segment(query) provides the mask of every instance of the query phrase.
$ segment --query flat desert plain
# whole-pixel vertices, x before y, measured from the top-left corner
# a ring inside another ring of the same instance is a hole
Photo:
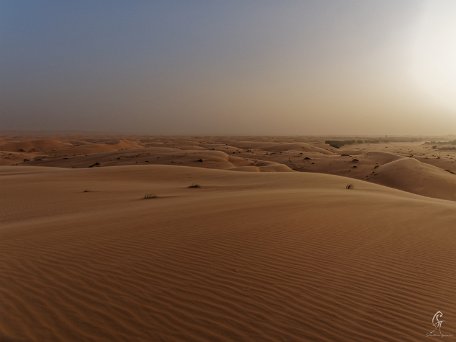
[[[426,341],[428,333],[435,329],[430,320],[439,309],[443,314],[442,333],[456,339],[456,144],[454,138],[404,138],[236,137],[42,136],[4,136],[0,138],[0,341]]]

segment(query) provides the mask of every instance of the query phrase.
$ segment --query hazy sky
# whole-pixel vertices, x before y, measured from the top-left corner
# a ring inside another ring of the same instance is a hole
[[[0,130],[68,130],[113,131],[164,134],[446,134],[456,133],[456,0],[317,0],[313,1],[271,0],[166,0],[124,1],[80,0],[76,1],[0,0]]]

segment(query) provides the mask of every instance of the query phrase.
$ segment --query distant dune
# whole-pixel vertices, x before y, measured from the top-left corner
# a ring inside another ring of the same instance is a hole
[[[427,196],[444,199],[455,200],[456,166],[456,150],[440,149],[445,143],[434,143],[416,138],[393,138],[371,139],[347,138],[348,144],[344,144],[345,139],[339,141],[340,148],[336,148],[328,144],[326,138],[310,137],[225,137],[105,136],[76,135],[72,136],[18,136],[0,136],[0,165],[47,166],[69,168],[85,168],[127,165],[175,165],[250,172],[289,172],[294,171],[333,174],[368,181]],[[403,158],[413,158],[416,163],[406,162]]]
[[[50,138],[46,139],[35,139],[13,138],[6,141],[0,141],[0,151],[17,152],[50,152],[55,151],[59,149],[63,149],[67,148],[72,145],[64,142],[59,139],[54,139]]]
[[[430,319],[437,309],[445,313],[447,333],[456,333],[456,278],[452,272],[456,258],[455,242],[456,203],[419,196],[370,183],[339,176],[299,172],[277,173],[237,172],[188,167],[150,165],[71,169],[18,166],[0,167],[0,221],[0,271],[2,275],[0,302],[2,308],[0,335],[3,340],[34,341],[383,341],[421,341],[432,328]],[[404,166],[416,171],[416,161],[410,159],[387,165],[378,172],[385,177],[397,167],[400,177]],[[145,193],[156,194],[155,198],[143,200]],[[424,166],[421,172],[431,172]],[[197,183],[200,188],[188,188]]]
[[[451,200],[456,201],[456,175],[450,172],[428,164],[419,161],[413,158],[402,158],[385,164],[381,166],[376,170],[374,175],[371,179],[377,183],[410,192],[427,196]]]
[[[270,142],[244,141],[235,142],[237,147],[252,149],[253,148],[271,152],[297,151],[312,152],[320,153],[325,154],[333,154],[330,150],[318,147],[313,145],[309,143],[303,143],[277,142]]]

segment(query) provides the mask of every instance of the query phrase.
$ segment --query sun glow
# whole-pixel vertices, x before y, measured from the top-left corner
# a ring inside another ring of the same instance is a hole
[[[413,41],[412,56],[412,61],[410,65],[412,75],[421,89],[426,93],[439,105],[447,109],[456,110],[456,1],[452,0],[434,0],[424,3],[422,15],[419,20]]]

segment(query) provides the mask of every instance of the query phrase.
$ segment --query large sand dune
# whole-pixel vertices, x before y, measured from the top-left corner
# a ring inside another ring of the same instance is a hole
[[[12,341],[422,341],[432,328],[430,319],[438,309],[444,312],[446,333],[456,334],[456,295],[455,202],[428,198],[366,182],[338,176],[306,173],[254,173],[171,166],[123,166],[83,169],[67,169],[24,166],[0,168],[0,221],[0,270],[2,277],[0,288],[0,339]],[[155,193],[159,198],[143,200],[144,193]],[[202,188],[187,188],[191,183],[199,184]],[[351,191],[344,188],[349,182],[355,186]]]
[[[369,179],[381,184],[426,196],[434,197],[456,201],[456,175],[452,172],[447,171],[432,165],[426,164],[413,158],[403,158],[384,164],[374,171],[372,175]]]

